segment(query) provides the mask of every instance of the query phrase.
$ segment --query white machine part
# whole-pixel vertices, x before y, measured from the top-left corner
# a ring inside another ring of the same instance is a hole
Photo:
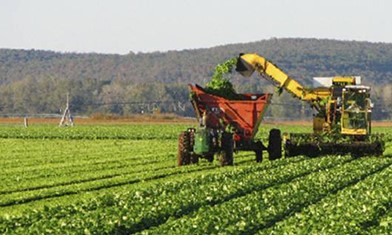
[[[333,77],[314,77],[313,80],[313,88],[324,87],[331,87],[332,85],[332,81]],[[359,76],[354,76],[356,85],[362,84],[361,83],[361,77]]]

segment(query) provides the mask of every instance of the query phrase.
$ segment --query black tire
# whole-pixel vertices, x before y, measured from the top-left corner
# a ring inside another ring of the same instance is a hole
[[[271,129],[269,135],[269,144],[268,146],[269,160],[274,160],[278,159],[282,157],[282,142],[281,133],[279,129]]]
[[[256,162],[262,162],[263,158],[263,154],[262,150],[256,150],[255,152],[256,158]]]
[[[194,153],[190,153],[190,163],[193,164],[197,164],[199,161],[199,155],[198,155]]]
[[[261,143],[263,142],[258,141],[254,143],[253,142],[255,149],[254,147],[254,151],[256,156],[256,162],[262,162],[263,158],[263,150],[265,150],[265,148],[263,144]]]
[[[199,158],[200,156],[194,153],[193,154],[193,150],[195,142],[195,134],[194,129],[192,132],[192,129],[188,129],[189,141],[189,148],[188,150],[190,154],[190,164],[197,164],[199,162]]]
[[[291,142],[290,140],[286,140],[285,144],[284,145],[284,154],[285,158],[292,157],[293,155],[292,156],[291,146],[292,148]]]
[[[209,154],[204,157],[206,158],[208,162],[212,163],[214,159],[214,154]]]
[[[220,158],[219,158],[221,166],[224,166],[233,165],[233,152],[234,144],[233,135],[229,133],[223,132],[225,133],[222,133],[221,147]]]
[[[178,162],[178,166],[186,165],[190,164],[191,161],[190,156],[191,155],[189,150],[190,148],[190,144],[189,133],[185,131],[186,132],[181,132],[180,136],[179,134],[178,147],[178,154],[177,158]]]

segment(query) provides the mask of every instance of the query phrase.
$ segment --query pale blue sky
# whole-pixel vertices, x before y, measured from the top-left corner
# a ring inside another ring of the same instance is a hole
[[[278,37],[324,38],[378,42],[392,42],[392,1],[388,0],[270,0],[152,0],[0,0],[0,48],[39,49],[67,52],[89,52],[125,54],[129,52],[145,52],[204,48],[233,43],[249,42]]]

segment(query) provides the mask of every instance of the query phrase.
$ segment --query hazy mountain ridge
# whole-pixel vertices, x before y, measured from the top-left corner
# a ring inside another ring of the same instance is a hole
[[[169,103],[179,101],[187,103],[187,83],[197,83],[204,85],[210,78],[215,66],[229,58],[237,56],[241,52],[255,52],[267,58],[277,65],[291,76],[307,86],[311,85],[311,78],[317,76],[358,75],[362,77],[363,83],[373,85],[375,100],[379,100],[379,111],[391,110],[387,100],[389,95],[384,93],[385,86],[392,84],[392,44],[318,39],[271,39],[256,42],[227,45],[204,49],[146,53],[131,53],[124,55],[89,53],[84,54],[74,53],[60,53],[48,51],[0,49],[0,109],[0,113],[21,113],[54,112],[60,104],[63,95],[68,89],[72,95],[72,104],[77,113],[108,112],[122,114],[136,112],[144,108],[120,107],[104,107],[90,106],[94,103],[113,103],[135,101],[148,103],[157,100],[163,100]],[[257,92],[271,91],[271,83],[257,77],[246,79],[234,74],[232,80],[238,91]],[[159,105],[154,108],[166,112],[176,112],[180,114],[189,114],[190,110],[182,111],[177,108]],[[45,103],[40,99],[48,99]]]

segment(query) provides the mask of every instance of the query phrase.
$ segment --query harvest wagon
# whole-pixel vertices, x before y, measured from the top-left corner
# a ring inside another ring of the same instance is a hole
[[[268,151],[270,160],[280,158],[282,154],[281,145],[282,142],[280,132],[277,128],[270,131],[269,144],[267,148],[261,141],[256,141],[254,138],[257,132],[265,110],[269,104],[273,94],[238,94],[238,98],[234,100],[221,97],[210,93],[198,85],[189,85],[191,96],[191,102],[196,113],[199,124],[199,128],[189,128],[180,134],[179,138],[178,159],[178,165],[184,165],[197,163],[200,157],[212,162],[215,155],[222,165],[233,165],[233,152],[242,151],[254,151],[258,162],[262,161],[263,151]]]

